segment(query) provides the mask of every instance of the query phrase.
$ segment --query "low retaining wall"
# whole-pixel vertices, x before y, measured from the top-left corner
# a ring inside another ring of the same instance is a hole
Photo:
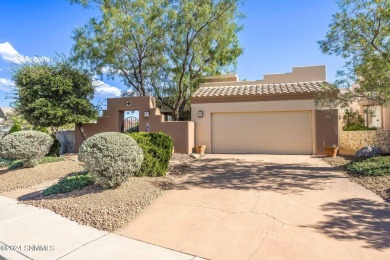
[[[365,146],[370,145],[376,146],[381,148],[385,153],[390,153],[390,130],[378,130],[374,131],[340,131],[339,136],[339,144],[340,148],[350,151],[356,151]]]

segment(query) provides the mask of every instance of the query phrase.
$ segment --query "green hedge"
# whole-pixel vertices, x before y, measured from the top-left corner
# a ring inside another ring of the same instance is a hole
[[[152,177],[165,175],[169,165],[169,161],[171,157],[173,148],[173,142],[171,137],[163,133],[150,133],[142,132],[140,133],[133,133],[129,134],[138,144],[142,149],[144,153],[144,160],[140,169],[135,175],[138,176],[150,176]]]
[[[355,131],[372,130],[377,130],[377,128],[375,127],[370,127],[358,125],[350,125],[346,127],[345,126],[343,130],[346,131]]]
[[[366,159],[360,160],[349,163],[346,167],[347,170],[356,173],[368,176],[383,176],[390,175],[390,156],[379,156],[381,157],[377,157]]]

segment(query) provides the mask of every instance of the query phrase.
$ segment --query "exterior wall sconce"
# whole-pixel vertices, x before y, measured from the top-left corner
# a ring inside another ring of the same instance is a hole
[[[203,116],[203,111],[198,111],[198,118],[202,118]]]
[[[145,111],[144,113],[144,117],[147,118],[151,117],[150,116],[149,111]]]

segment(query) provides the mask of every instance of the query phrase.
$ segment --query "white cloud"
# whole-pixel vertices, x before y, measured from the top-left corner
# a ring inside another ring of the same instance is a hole
[[[31,57],[23,55],[19,53],[14,48],[9,42],[3,42],[5,43],[0,43],[0,56],[3,60],[14,63],[19,64],[26,62],[29,62],[43,60],[47,60],[48,62],[49,58],[47,57]]]
[[[110,85],[100,80],[94,80],[93,85],[95,86],[96,94],[97,95],[102,96],[119,97],[121,94],[121,90],[118,88]]]
[[[0,90],[7,91],[8,91],[12,90],[15,85],[15,84],[12,80],[4,78],[0,78]]]

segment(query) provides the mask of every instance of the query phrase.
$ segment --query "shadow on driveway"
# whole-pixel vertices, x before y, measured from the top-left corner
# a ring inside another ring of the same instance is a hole
[[[367,245],[365,247],[369,248],[382,249],[390,248],[390,207],[385,203],[359,198],[353,198],[325,204],[320,208],[326,213],[327,220],[320,222],[315,226],[311,226],[320,232],[332,238],[351,241],[356,240],[364,241]]]
[[[192,166],[189,174],[185,174],[184,178],[173,185],[168,189],[183,190],[190,189],[196,187],[210,189],[221,189],[244,190],[267,191],[267,190],[284,194],[292,194],[290,193],[300,194],[305,191],[312,190],[321,190],[338,178],[345,178],[345,177],[335,174],[333,169],[328,167],[317,167],[306,164],[276,164],[259,161],[248,161],[237,159],[204,159]]]

